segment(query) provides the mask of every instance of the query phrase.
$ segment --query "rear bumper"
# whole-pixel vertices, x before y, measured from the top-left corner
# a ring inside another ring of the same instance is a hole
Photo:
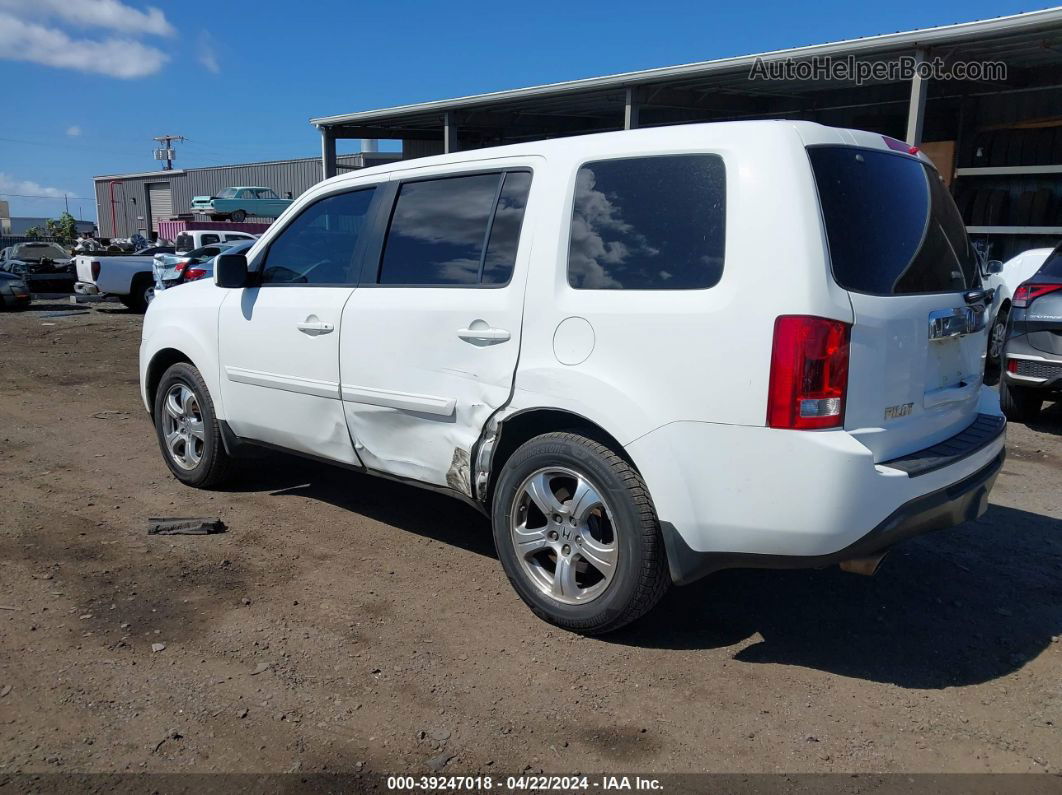
[[[1062,357],[1036,348],[1029,343],[1027,335],[1019,335],[1008,339],[1004,353],[1004,364],[1002,376],[1010,385],[1052,391],[1062,391]],[[1008,366],[1011,360],[1017,361],[1017,372],[1011,373]]]
[[[740,566],[804,567],[866,554],[871,545],[887,546],[907,536],[961,522],[971,515],[970,504],[980,504],[980,495],[964,496],[982,486],[986,495],[1002,462],[1006,425],[999,419],[998,398],[989,390],[983,390],[981,413],[989,415],[942,443],[892,462],[875,462],[871,451],[848,431],[789,431],[767,428],[691,422],[672,423],[627,445],[627,450],[648,485],[662,524],[674,581],[682,583],[720,568]]]
[[[96,295],[100,293],[98,288],[95,284],[82,282],[75,282],[74,287],[74,293],[81,295]]]
[[[990,463],[972,475],[952,485],[911,500],[901,506],[861,538],[845,548],[829,554],[814,556],[793,556],[738,553],[698,553],[688,547],[673,527],[664,527],[664,538],[673,580],[679,584],[686,584],[716,571],[729,568],[818,568],[857,558],[868,557],[884,551],[903,541],[922,534],[951,527],[981,517],[987,510],[989,493],[1005,460],[1004,449]]]

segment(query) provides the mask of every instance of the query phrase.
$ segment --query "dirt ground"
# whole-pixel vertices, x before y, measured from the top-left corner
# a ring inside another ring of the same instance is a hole
[[[71,306],[54,302],[0,320],[0,772],[282,771],[521,773],[717,771],[735,772],[1062,771],[1062,405],[1053,406],[1035,427],[1010,426],[1007,461],[986,516],[974,524],[910,542],[893,553],[874,579],[831,571],[730,571],[671,593],[653,614],[616,635],[586,640],[538,621],[511,590],[495,557],[487,521],[459,502],[408,487],[273,453],[251,462],[231,490],[205,493],[180,486],[164,466],[136,386],[140,317],[105,304],[76,315],[49,315]],[[148,516],[221,516],[229,532],[210,536],[147,536]]]

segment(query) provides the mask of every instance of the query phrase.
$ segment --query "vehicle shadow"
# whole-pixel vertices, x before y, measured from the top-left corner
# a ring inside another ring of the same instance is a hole
[[[914,539],[895,549],[872,579],[836,569],[784,571],[736,570],[721,572],[684,588],[673,588],[653,613],[601,641],[644,648],[696,650],[735,646],[735,661],[797,665],[851,677],[912,688],[940,688],[985,682],[1013,672],[1038,655],[1062,630],[1062,520],[1017,509],[993,505],[984,517],[961,527]],[[244,473],[228,490],[300,496],[322,501],[406,531],[485,556],[496,557],[488,520],[472,508],[441,494],[281,453],[263,451],[241,468]]]
[[[845,573],[836,568],[813,571],[732,570],[720,573],[685,588],[674,589],[651,616],[605,640],[640,647],[686,649],[726,647],[754,639],[735,653],[736,661],[804,666],[845,676],[915,688],[940,688],[981,683],[1011,673],[1049,646],[1062,631],[1062,519],[994,505],[983,518],[966,525],[915,539],[894,549],[873,579]]]
[[[489,522],[480,512],[454,498],[411,485],[385,479],[279,452],[256,450],[240,469],[239,478],[225,490],[247,492],[269,491],[271,496],[295,495],[321,501],[407,531],[481,555],[496,557]]]
[[[1034,431],[1056,435],[1062,435],[1062,401],[1044,403],[1044,407],[1039,417],[1034,421],[1027,424],[1027,427]]]

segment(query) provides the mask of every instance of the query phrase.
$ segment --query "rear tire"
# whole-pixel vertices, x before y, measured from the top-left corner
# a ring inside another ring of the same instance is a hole
[[[661,599],[671,582],[657,515],[643,480],[628,462],[604,445],[578,434],[557,432],[534,437],[516,450],[501,470],[492,501],[493,532],[498,556],[513,588],[538,617],[565,629],[585,634],[599,634],[616,630],[645,614]]]
[[[120,302],[130,310],[137,313],[144,313],[153,297],[154,287],[152,279],[145,274],[139,274],[132,281],[130,294],[126,296],[119,296]]]
[[[247,212],[241,209],[233,212],[230,217],[231,221],[237,223],[241,223],[245,221],[247,217]]]
[[[1016,422],[1027,423],[1035,420],[1039,415],[1043,404],[1043,400],[1038,390],[1010,385],[1004,377],[1000,383],[1000,402],[1002,411],[1008,419]]]
[[[163,374],[156,393],[153,416],[157,437],[164,460],[171,471],[182,483],[198,488],[210,488],[221,484],[227,479],[232,468],[233,460],[225,451],[220,427],[208,389],[199,371],[192,365],[182,362],[173,365]]]

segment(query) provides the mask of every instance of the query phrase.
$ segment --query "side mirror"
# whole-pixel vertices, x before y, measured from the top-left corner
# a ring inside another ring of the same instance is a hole
[[[999,260],[988,260],[986,267],[986,272],[989,274],[1000,274],[1003,270],[1003,262]]]
[[[242,288],[247,286],[249,280],[248,267],[246,256],[239,254],[222,254],[217,255],[214,268],[217,285],[224,288]]]

